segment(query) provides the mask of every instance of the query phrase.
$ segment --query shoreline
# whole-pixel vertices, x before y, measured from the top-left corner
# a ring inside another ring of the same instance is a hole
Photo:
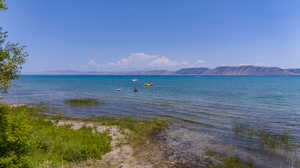
[[[73,168],[83,167],[120,168],[165,168],[178,167],[167,161],[164,153],[160,149],[156,141],[155,135],[160,132],[168,126],[167,121],[156,118],[144,120],[134,120],[128,117],[126,118],[105,117],[93,118],[75,118],[51,115],[48,115],[44,113],[43,109],[33,106],[29,107],[25,104],[9,104],[8,109],[14,110],[7,114],[13,117],[24,112],[33,122],[35,119],[39,123],[46,123],[46,125],[52,125],[57,128],[67,129],[71,129],[75,131],[83,129],[92,129],[93,133],[108,134],[111,138],[111,151],[105,154],[100,158],[89,159],[78,162],[70,163],[67,165],[62,164],[61,166]],[[51,166],[51,160],[50,162],[46,160],[46,165],[43,165],[45,161],[41,162],[42,166]],[[88,144],[92,146],[95,144]]]
[[[8,107],[16,109],[21,108],[32,108],[32,115],[37,118],[52,122],[56,126],[61,127],[68,126],[75,130],[86,127],[96,128],[98,132],[103,133],[107,131],[112,138],[111,147],[112,145],[112,151],[103,156],[102,160],[89,160],[79,163],[82,168],[82,164],[86,167],[96,167],[100,164],[105,168],[105,165],[115,165],[111,167],[132,168],[130,167],[142,168],[147,167],[156,168],[193,168],[197,167],[202,168],[227,168],[226,165],[232,165],[245,166],[245,168],[253,168],[255,163],[255,167],[264,167],[263,164],[272,166],[272,161],[268,161],[260,158],[259,155],[252,154],[247,151],[241,151],[229,146],[216,142],[213,138],[208,135],[196,135],[183,129],[172,129],[172,124],[165,120],[155,119],[143,119],[141,120],[129,118],[109,117],[85,118],[76,118],[45,114],[45,109],[39,109],[39,107],[29,107],[25,104],[12,104]],[[198,141],[198,144],[192,144],[192,141]],[[70,167],[78,167],[78,163]],[[211,151],[212,148],[216,150]]]
[[[91,118],[76,118],[45,114],[39,107],[29,107],[25,104],[12,104],[8,107],[15,109],[19,109],[32,110],[33,118],[41,119],[45,121],[48,121],[58,127],[68,127],[75,130],[79,130],[82,128],[95,128],[95,131],[101,133],[107,132],[112,139],[111,144],[112,150],[104,155],[100,160],[96,159],[88,160],[66,166],[65,167],[75,168],[80,167],[86,167],[93,168],[91,167],[114,168],[165,168],[193,168],[197,167],[202,168],[207,168],[214,164],[208,157],[204,160],[195,155],[188,154],[189,150],[184,153],[188,155],[178,155],[177,149],[172,149],[167,144],[169,125],[168,121],[157,119],[149,119],[137,120],[126,118],[109,117]],[[140,128],[143,133],[138,132]],[[152,127],[150,130],[146,127]],[[130,127],[132,123],[134,127]]]

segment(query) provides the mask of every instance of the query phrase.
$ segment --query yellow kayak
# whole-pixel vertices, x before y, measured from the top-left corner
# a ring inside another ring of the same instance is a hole
[[[153,86],[153,83],[145,83],[144,86],[149,87]]]

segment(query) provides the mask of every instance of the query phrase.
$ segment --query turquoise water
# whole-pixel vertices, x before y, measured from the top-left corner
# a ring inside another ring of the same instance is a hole
[[[65,115],[81,117],[110,115],[111,116],[125,116],[129,115],[143,117],[159,116],[177,121],[175,123],[195,132],[204,132],[218,137],[225,143],[235,144],[239,146],[245,146],[245,142],[235,137],[232,130],[232,126],[236,123],[243,123],[257,126],[274,131],[282,133],[287,133],[293,137],[293,141],[296,142],[300,140],[300,77],[291,77],[287,76],[273,77],[220,77],[186,76],[76,76],[34,76],[26,75],[15,81],[12,88],[9,93],[4,99],[9,103],[45,103],[50,104],[57,108],[64,110]],[[103,106],[71,107],[64,105],[63,101],[69,98],[97,98],[106,102]],[[143,84],[147,82],[154,82],[154,87],[144,87]],[[137,82],[132,82],[133,77],[140,80]],[[133,92],[133,88],[138,88],[140,92]],[[122,91],[116,91],[116,89],[121,87]]]

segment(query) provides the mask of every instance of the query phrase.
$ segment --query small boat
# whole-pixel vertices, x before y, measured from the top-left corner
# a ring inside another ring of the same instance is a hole
[[[144,86],[149,87],[153,86],[153,83],[149,82],[151,83],[145,83]]]
[[[139,80],[137,79],[132,79],[132,82],[137,82]]]
[[[119,88],[114,90],[118,91],[121,91],[123,89]]]

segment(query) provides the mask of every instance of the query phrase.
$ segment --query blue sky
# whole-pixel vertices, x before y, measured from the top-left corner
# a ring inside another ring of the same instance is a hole
[[[7,0],[9,10],[0,13],[0,26],[9,32],[9,40],[27,45],[27,49],[30,55],[27,62],[24,66],[23,72],[33,72],[70,69],[75,70],[89,70],[108,71],[162,69],[177,69],[183,67],[213,67],[223,65],[234,65],[249,64],[269,66],[294,67],[300,67],[300,0],[189,0],[185,1],[179,0],[93,0],[86,1],[78,0],[53,0],[49,1],[39,0]]]

